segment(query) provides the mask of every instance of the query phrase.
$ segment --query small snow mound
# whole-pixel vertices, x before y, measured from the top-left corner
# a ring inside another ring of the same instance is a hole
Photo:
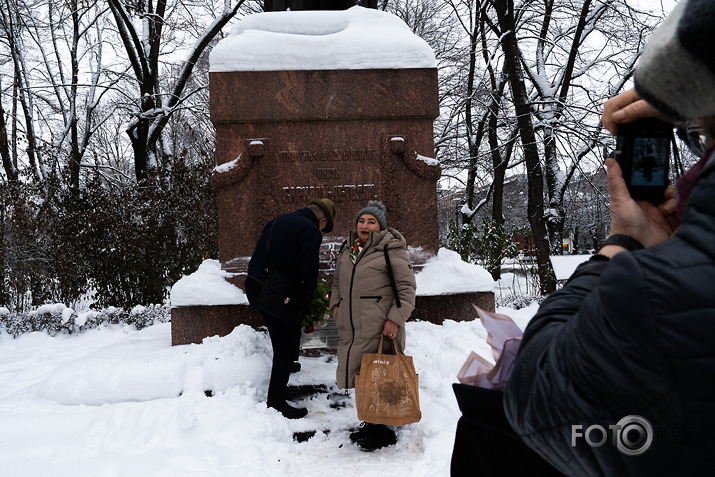
[[[226,280],[233,275],[221,269],[219,261],[208,259],[203,261],[196,272],[177,281],[172,288],[170,298],[172,307],[207,305],[247,304],[248,302],[244,292]]]
[[[225,173],[230,171],[239,165],[238,164],[238,163],[241,157],[242,156],[238,155],[240,156],[233,160],[223,164],[216,166],[213,170],[213,172],[218,173]]]
[[[426,262],[423,269],[416,274],[417,290],[417,295],[435,295],[468,292],[488,292],[494,290],[494,281],[491,275],[481,266],[462,261],[458,253],[444,248],[440,248],[437,255]]]
[[[75,326],[81,327],[86,324],[88,320],[95,318],[101,314],[97,311],[93,310],[89,310],[84,312],[79,313],[75,320]]]
[[[437,166],[439,165],[439,161],[437,159],[417,154],[417,160],[424,162],[428,165],[431,166]]]
[[[30,312],[30,314],[63,314],[67,307],[64,304],[58,303],[54,304],[48,304],[42,305],[35,310]]]
[[[130,312],[131,315],[135,315],[143,313],[146,309],[147,308],[141,305],[136,305]]]
[[[271,367],[270,340],[266,334],[257,332],[247,325],[239,325],[229,336],[207,338],[202,345],[170,346],[168,328],[171,324],[165,323],[133,333],[111,344],[70,362],[64,363],[40,383],[38,390],[39,397],[67,406],[88,405],[100,406],[107,404],[127,402],[144,402],[158,399],[175,398],[184,393],[203,393],[207,388],[217,392],[223,392],[235,386],[267,386]],[[188,417],[182,421],[188,427],[192,427],[192,420]]]

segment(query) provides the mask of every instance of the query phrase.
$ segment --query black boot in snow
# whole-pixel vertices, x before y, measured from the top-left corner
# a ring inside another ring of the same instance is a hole
[[[365,422],[361,422],[361,423],[357,431],[350,433],[349,438],[352,443],[356,443],[359,439],[369,436],[371,429],[376,425]]]
[[[297,408],[290,405],[287,403],[276,406],[267,406],[273,408],[279,411],[282,415],[288,419],[299,419],[304,417],[308,414],[307,408]]]
[[[391,429],[384,425],[372,425],[366,436],[359,438],[356,443],[360,449],[366,452],[372,452],[381,448],[396,444],[397,441],[395,432]]]

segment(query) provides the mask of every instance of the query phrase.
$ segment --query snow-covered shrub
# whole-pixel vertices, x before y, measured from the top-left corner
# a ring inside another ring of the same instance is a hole
[[[158,323],[170,322],[170,306],[163,305],[138,306],[129,311],[112,307],[107,308],[101,311],[93,311],[77,313],[61,304],[54,305],[44,305],[31,312],[14,312],[0,313],[0,329],[4,329],[10,335],[17,337],[24,333],[41,331],[53,336],[63,333],[70,334],[105,325],[127,324],[139,329]]]

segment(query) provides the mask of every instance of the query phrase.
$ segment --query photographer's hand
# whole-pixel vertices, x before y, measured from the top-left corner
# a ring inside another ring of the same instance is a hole
[[[635,121],[636,119],[654,117],[663,119],[657,110],[644,100],[641,99],[633,88],[632,88],[606,101],[603,112],[602,119],[602,124],[614,136],[618,134],[618,124],[629,123]]]
[[[682,223],[678,216],[676,209],[677,208],[676,189],[673,185],[666,189],[664,196],[664,202],[658,205],[658,208],[663,215],[670,224],[674,231],[678,229]]]
[[[672,191],[668,193],[672,196],[662,204],[656,205],[648,201],[636,201],[632,199],[626,186],[619,164],[610,157],[606,162],[608,173],[607,179],[610,198],[611,224],[611,234],[625,234],[637,240],[646,247],[653,246],[670,238],[677,228],[669,219],[670,214],[663,213],[673,207]]]

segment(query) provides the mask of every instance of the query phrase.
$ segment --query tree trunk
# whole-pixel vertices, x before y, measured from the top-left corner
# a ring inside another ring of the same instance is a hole
[[[482,12],[481,32],[482,40],[482,48],[484,60],[487,65],[492,91],[492,99],[488,111],[488,140],[490,148],[493,171],[492,194],[492,220],[502,231],[505,220],[503,210],[504,180],[512,149],[513,141],[509,140],[504,149],[500,148],[498,137],[498,120],[506,83],[503,79],[497,80],[495,72],[487,55],[486,33],[484,27],[486,16],[486,7]],[[495,264],[490,273],[495,281],[501,279],[502,250],[494,250],[499,256],[490,257],[491,263]],[[505,69],[501,75],[506,76]]]
[[[2,89],[0,85],[0,156],[2,160],[3,167],[7,176],[8,182],[15,183],[18,181],[18,172],[11,158],[7,130],[7,125],[5,119],[6,114],[2,104]]]
[[[80,171],[81,155],[79,145],[79,139],[77,115],[77,95],[79,70],[78,57],[78,43],[80,35],[79,29],[80,27],[77,0],[71,0],[73,31],[73,41],[70,56],[71,57],[72,81],[70,88],[71,92],[70,103],[71,101],[70,116],[70,139],[71,143],[70,158],[70,192],[74,198],[79,198],[80,184]]]
[[[536,251],[538,273],[541,293],[546,294],[553,292],[557,286],[554,271],[550,261],[550,252],[544,214],[543,176],[530,109],[530,105],[523,76],[519,50],[515,33],[514,9],[513,0],[495,0],[494,2],[502,35],[501,43],[505,56],[505,66],[508,76],[522,145],[527,169],[528,181],[528,199],[527,212]]]
[[[24,61],[20,35],[16,28],[16,24],[21,22],[13,21],[12,15],[20,15],[8,8],[7,24],[5,26],[8,44],[14,67],[15,81],[14,87],[25,118],[27,149],[28,160],[36,183],[40,183],[45,179],[42,166],[37,147],[33,117],[32,95],[29,84],[26,80],[26,69],[24,65]]]
[[[131,142],[134,154],[136,180],[140,182],[148,178],[149,162],[150,155],[148,142],[149,130],[152,121],[152,117],[146,117],[144,113],[153,110],[153,103],[152,96],[142,92],[142,99],[141,114],[137,117],[127,129],[126,132]]]
[[[544,130],[544,136],[543,141],[546,172],[545,170],[548,201],[548,210],[545,215],[549,241],[551,248],[554,249],[562,242],[565,213],[563,203],[563,197],[561,190],[567,186],[560,177],[561,172],[558,163],[555,137],[553,128],[547,124]]]
[[[585,0],[582,6],[567,60],[563,72],[563,82],[559,93],[558,100],[552,99],[550,116],[552,121],[547,123],[543,139],[546,170],[546,179],[549,209],[547,216],[547,225],[549,240],[552,248],[560,248],[563,241],[563,230],[565,219],[565,208],[563,202],[563,193],[568,184],[568,180],[560,180],[561,173],[558,161],[558,154],[553,126],[553,122],[561,119],[568,95],[578,54],[578,49],[582,42],[582,36],[586,26],[592,0]],[[552,1],[547,8],[548,19],[545,19],[539,43],[543,47],[550,22],[550,16],[553,5]],[[545,102],[549,98],[542,98]]]

